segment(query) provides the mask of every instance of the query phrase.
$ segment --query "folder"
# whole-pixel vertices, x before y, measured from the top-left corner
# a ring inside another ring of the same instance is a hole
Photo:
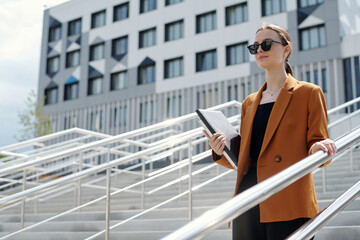
[[[196,112],[198,115],[198,120],[210,137],[215,133],[222,133],[225,137],[225,146],[223,154],[229,162],[234,169],[237,170],[238,157],[241,139],[240,135],[232,125],[227,119],[221,111],[213,111],[209,110],[197,109]]]

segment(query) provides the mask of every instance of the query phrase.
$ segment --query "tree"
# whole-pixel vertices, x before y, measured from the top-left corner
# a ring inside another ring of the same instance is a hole
[[[22,112],[18,113],[19,123],[22,127],[20,131],[20,135],[15,137],[18,141],[22,141],[33,138],[49,134],[51,133],[51,124],[50,117],[43,114],[43,109],[45,101],[45,98],[40,99],[37,95],[34,90],[31,90],[25,102],[27,108]]]

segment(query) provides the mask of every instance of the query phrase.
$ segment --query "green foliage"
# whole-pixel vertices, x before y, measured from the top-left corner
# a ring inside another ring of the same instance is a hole
[[[21,136],[14,136],[18,141],[22,141],[33,138],[49,134],[51,133],[51,126],[50,117],[43,115],[43,110],[45,98],[41,99],[37,97],[37,95],[34,90],[31,90],[25,102],[27,108],[22,112],[18,113],[19,123],[23,128],[19,131]]]

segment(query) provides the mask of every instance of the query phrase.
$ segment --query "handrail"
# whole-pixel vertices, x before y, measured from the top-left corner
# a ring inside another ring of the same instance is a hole
[[[140,135],[149,131],[153,131],[164,128],[168,127],[176,123],[180,123],[195,118],[196,113],[192,113],[173,119],[171,119],[152,125],[121,134],[97,141],[86,144],[85,145],[62,151],[57,153],[51,154],[45,157],[40,157],[34,160],[27,162],[22,163],[11,167],[0,169],[0,176],[7,174],[10,172],[20,171],[21,170],[41,163],[45,163],[50,160],[54,160],[58,159],[97,147],[113,143],[127,138],[134,137]],[[234,100],[229,102],[215,106],[216,107],[209,108],[209,110],[215,110],[233,106],[241,106],[241,103]]]
[[[169,138],[172,140],[173,140],[179,137],[182,139],[186,136],[182,136],[187,134],[179,134]],[[194,118],[195,114],[193,113],[191,114],[186,115],[182,117],[179,117],[182,118],[186,117],[191,117],[182,121],[185,121]],[[177,118],[175,119],[167,120],[169,121],[173,121],[173,124],[176,124],[176,121],[173,120],[178,120],[179,118]],[[148,145],[147,146],[147,147],[151,147],[156,145],[152,143]],[[151,158],[153,157],[148,157],[144,156],[140,158],[146,159]],[[231,101],[234,102],[236,102],[234,103],[239,106],[242,105],[235,101]],[[101,170],[90,168],[95,171],[94,172],[101,171]],[[239,118],[239,115],[235,115],[237,116],[233,116],[232,118]],[[155,144],[164,143],[160,141],[162,140],[158,141]],[[104,143],[100,146],[106,145],[108,143]],[[68,181],[71,181],[74,179],[68,179]],[[109,135],[107,135],[106,138],[109,138]],[[163,128],[167,127],[168,126],[163,126]],[[218,109],[220,105],[219,105],[215,107],[218,107]],[[140,129],[138,130],[143,130],[144,128]],[[140,133],[136,135],[139,135],[143,133]],[[123,140],[119,140],[123,142],[125,141]],[[189,115],[193,115],[194,116],[189,116]],[[146,130],[149,131],[153,131],[151,130]],[[78,176],[78,178],[82,178],[80,177]],[[63,183],[67,182],[67,181],[63,182]],[[216,108],[214,107],[215,108],[210,108],[212,109]],[[149,128],[148,127],[144,127],[147,128]],[[189,134],[189,132],[186,133]],[[82,130],[84,129],[79,129]],[[83,130],[86,131],[88,130]],[[347,105],[349,105],[348,103]],[[154,124],[156,125],[158,124]],[[98,140],[97,142],[99,142]],[[119,158],[118,160],[120,160]],[[113,164],[113,161],[112,162]]]
[[[171,142],[163,143],[155,146],[132,154],[127,156],[125,156],[107,163],[104,163],[100,165],[69,175],[35,187],[5,197],[0,199],[0,205],[7,204],[5,203],[10,203],[17,200],[39,191],[54,187],[69,181],[76,180],[85,177],[94,173],[106,170],[118,165],[141,157],[147,155],[174,145],[182,143],[188,139],[203,133],[199,132],[197,133],[193,133],[192,135],[184,136],[181,138],[175,139]],[[199,126],[198,130],[202,129]]]
[[[360,181],[355,184],[339,197],[331,204],[327,208],[311,219],[302,226],[286,239],[289,240],[306,239],[310,239],[314,234],[330,221],[349,204],[359,196],[360,196]]]
[[[358,97],[354,99],[338,106],[333,108],[332,109],[328,111],[328,115],[333,114],[333,113],[338,111],[342,109],[352,105],[358,102],[360,102],[360,97]]]
[[[186,239],[200,239],[207,234],[212,231],[258,204],[284,188],[312,171],[332,158],[325,153],[321,151],[307,157],[286,169],[243,192],[219,206],[202,214],[200,217],[182,227],[176,231],[162,238],[163,240]],[[360,128],[339,140],[335,143],[339,153],[345,150],[353,144],[360,140]]]

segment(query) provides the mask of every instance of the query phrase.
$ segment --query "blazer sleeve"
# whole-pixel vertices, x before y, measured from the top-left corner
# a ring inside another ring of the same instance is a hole
[[[230,169],[234,169],[225,157],[224,155],[218,156],[213,150],[212,152],[212,160],[217,163],[225,167]],[[241,143],[241,138],[243,121],[245,114],[245,108],[246,110],[245,104],[245,100],[242,104],[241,109],[241,114],[240,131],[240,137],[239,146]],[[239,148],[240,150],[240,145]]]
[[[326,105],[324,96],[321,88],[316,86],[312,90],[309,102],[308,103],[308,124],[307,137],[308,155],[310,155],[313,147],[315,143],[329,138],[328,127],[328,118]],[[331,160],[320,166],[322,167],[327,165],[332,161]]]

